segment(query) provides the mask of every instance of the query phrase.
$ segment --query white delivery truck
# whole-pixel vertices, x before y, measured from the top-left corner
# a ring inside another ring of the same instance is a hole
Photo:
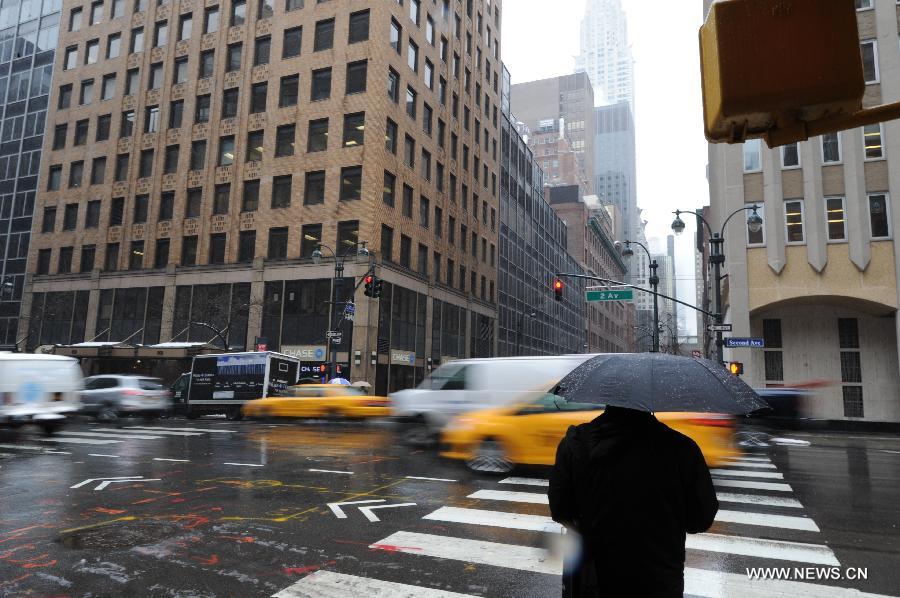
[[[51,434],[65,422],[67,415],[76,412],[79,407],[79,395],[83,385],[83,375],[78,361],[74,358],[54,355],[9,353],[0,353],[0,425],[15,427],[25,424],[39,425],[47,434]]]
[[[441,429],[453,418],[462,413],[536,399],[543,395],[571,371],[595,355],[591,354],[503,358],[465,359],[443,364],[431,373],[417,388],[391,393],[392,414],[401,427],[404,440],[412,444],[428,444],[436,440]]]
[[[244,352],[239,353],[200,355],[194,358],[187,388],[184,411],[189,419],[205,414],[224,414],[230,419],[241,419],[241,408],[246,401],[267,397],[274,390],[280,390],[297,383],[301,361],[291,356],[273,352]]]

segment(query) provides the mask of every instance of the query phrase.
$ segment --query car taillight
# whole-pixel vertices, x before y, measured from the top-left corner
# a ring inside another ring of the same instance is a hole
[[[694,425],[710,427],[734,427],[734,420],[731,416],[723,415],[707,415],[703,417],[692,418],[688,421]]]
[[[123,395],[130,396],[143,396],[144,393],[142,391],[133,389],[124,389],[122,392]]]

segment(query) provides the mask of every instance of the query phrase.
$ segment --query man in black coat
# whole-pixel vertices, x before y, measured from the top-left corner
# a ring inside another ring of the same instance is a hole
[[[574,597],[612,596],[658,598],[682,597],[684,584],[685,534],[705,532],[712,524],[719,507],[708,468],[699,448],[693,440],[659,422],[651,413],[609,406],[604,413],[589,423],[571,427],[559,445],[548,491],[552,519],[579,534],[583,543],[583,553],[578,563],[567,563],[563,581],[563,595]]]

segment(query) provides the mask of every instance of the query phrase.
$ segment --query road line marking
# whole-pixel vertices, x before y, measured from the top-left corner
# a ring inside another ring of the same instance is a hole
[[[811,446],[811,443],[809,441],[790,438],[785,438],[771,438],[771,442],[782,445],[795,446]]]
[[[722,476],[745,477],[755,478],[778,479],[784,479],[783,474],[779,472],[757,471],[742,471],[719,469],[710,469],[710,473],[715,476]]]
[[[790,484],[782,483],[759,482],[743,480],[734,480],[717,478],[712,480],[715,486],[774,491],[793,492]]]
[[[802,543],[705,533],[706,534],[686,535],[686,549],[780,560],[796,561],[806,563],[840,567],[840,563],[829,547],[819,544]]]
[[[722,467],[733,468],[744,468],[767,469],[778,469],[774,464],[754,461],[747,461],[745,462],[740,462],[726,463],[722,465]]]
[[[892,454],[900,454],[900,451],[891,450],[882,449],[878,451],[880,452]]]
[[[117,434],[101,432],[84,432],[66,431],[64,435],[74,436],[97,437],[102,438],[125,439],[154,440],[164,438],[161,436],[150,436],[138,435],[127,433]]]
[[[766,462],[771,462],[769,457],[762,456],[758,456],[742,455],[743,456],[731,457],[726,457],[726,459],[736,461]]]
[[[173,431],[196,432],[202,433],[206,432],[211,433],[237,433],[237,431],[233,430],[203,429],[205,428],[187,428],[169,427],[147,426],[128,426],[123,429],[148,430]]]
[[[442,507],[427,515],[422,519],[438,521],[515,529],[556,533],[562,533],[563,527],[548,517],[544,516],[486,510],[458,508],[454,507]]]
[[[354,598],[374,596],[389,598],[475,598],[471,595],[430,588],[390,582],[320,570],[304,578],[274,595],[273,598],[320,598],[324,596],[331,598]]]
[[[346,513],[341,508],[342,506],[351,505],[382,503],[387,502],[383,499],[371,499],[367,500],[343,502],[331,503],[327,503],[327,505],[336,517],[342,519],[346,519],[347,517]]]
[[[177,462],[190,462],[190,460],[182,459],[160,458],[155,458],[152,460],[156,461]]]
[[[100,457],[113,458],[119,458],[122,456],[118,455],[100,454],[88,454],[88,456]]]
[[[229,462],[225,462],[224,465],[242,466],[259,467],[264,467],[264,464],[257,464],[243,463]]]
[[[761,495],[722,493],[717,492],[717,497],[720,502],[742,503],[766,506],[796,508],[803,508],[803,505],[798,501],[794,499],[781,497],[772,497]]]
[[[498,483],[503,484],[528,485],[548,487],[549,485],[549,480],[542,479],[514,477],[510,477],[502,480]]]
[[[435,478],[427,477],[409,476],[405,476],[406,479],[421,480],[428,481],[451,482],[457,482],[457,480],[451,479]]]
[[[811,518],[805,517],[770,514],[755,513],[739,511],[725,510],[719,510],[715,518],[716,522],[731,523],[797,530],[816,532],[820,532],[819,528]]]
[[[800,598],[845,598],[849,596],[857,598],[891,598],[887,596],[861,592],[841,587],[794,581],[749,579],[746,575],[691,568],[684,568],[684,594],[705,598],[724,598],[738,596],[749,598],[795,597]]]
[[[0,448],[10,449],[31,450],[45,450],[45,447],[40,446],[36,445],[28,445],[24,444],[20,445],[8,444],[0,444]]]
[[[537,504],[548,504],[548,498],[547,494],[488,490],[480,490],[466,497],[472,499],[491,500]]]
[[[82,438],[68,438],[61,436],[56,436],[52,437],[42,438],[38,440],[44,442],[64,443],[100,445],[121,443],[123,440],[104,439]]]
[[[76,489],[96,481],[108,480],[133,481],[140,481],[142,478],[142,476],[120,476],[116,477],[108,477],[104,478],[88,479],[69,487],[71,489]]]
[[[552,558],[546,550],[531,547],[419,533],[399,531],[368,547],[370,548],[472,563],[502,567],[525,571],[560,575],[562,570],[561,562]]]
[[[309,472],[326,473],[340,474],[349,475],[353,475],[354,472],[348,471],[331,470],[317,469],[308,469]]]
[[[55,454],[70,455],[73,453],[65,451],[61,451],[45,450],[44,452],[47,454]]]
[[[185,432],[162,430],[154,430],[154,434],[162,436],[202,436],[202,433],[196,432]],[[127,433],[129,433],[127,428],[92,428],[91,431],[98,432]]]

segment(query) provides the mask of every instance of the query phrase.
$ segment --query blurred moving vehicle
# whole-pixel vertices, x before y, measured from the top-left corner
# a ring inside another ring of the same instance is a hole
[[[78,395],[83,385],[83,374],[77,359],[63,356],[34,354],[0,353],[0,424],[15,427],[28,423],[40,425],[46,434],[53,434],[66,420],[66,416],[79,410]]]
[[[243,407],[243,414],[248,417],[278,417],[311,418],[339,417],[348,418],[361,418],[384,417],[390,415],[389,400],[385,397],[371,396],[363,389],[351,386],[332,384],[305,384],[291,387],[273,392],[272,396],[247,402]]]
[[[123,416],[141,416],[147,418],[154,418],[168,413],[171,408],[171,392],[159,378],[131,375],[99,375],[86,378],[81,396],[81,413],[91,415],[102,421],[111,421]]]
[[[390,395],[393,415],[402,427],[401,436],[409,444],[429,444],[437,440],[440,430],[454,417],[462,413],[536,399],[544,395],[549,387],[594,355],[581,354],[575,355],[478,359],[466,359],[443,364],[431,373],[417,388],[395,392]]]
[[[471,470],[488,473],[507,473],[517,465],[552,465],[555,460],[557,447],[570,426],[589,422],[601,414],[603,410],[596,404],[570,402],[556,395],[544,394],[541,398],[508,406],[471,412],[457,417],[448,424],[441,437],[442,456],[453,459],[464,460]],[[735,421],[732,416],[706,413],[656,413],[657,419],[694,440],[698,444],[710,466],[720,465],[727,457],[739,455],[734,443]]]
[[[180,415],[185,415],[187,410],[187,401],[191,375],[190,371],[182,374],[169,386],[172,396],[172,413]]]

